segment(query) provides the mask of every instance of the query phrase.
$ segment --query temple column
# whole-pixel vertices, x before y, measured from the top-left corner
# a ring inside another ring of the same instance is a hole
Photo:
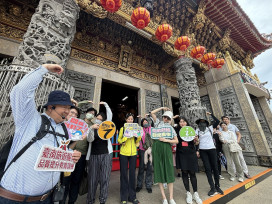
[[[194,68],[192,65],[192,60],[184,57],[178,60],[174,63],[175,73],[176,71],[176,77],[178,88],[180,103],[181,107],[180,108],[180,115],[186,117],[188,120],[191,126],[196,127],[195,121],[200,118],[206,118],[206,108],[201,106],[201,104],[199,92],[199,87],[197,86],[197,82]]]
[[[18,54],[13,60],[11,65],[8,64],[0,66],[0,79],[1,83],[0,92],[0,129],[2,130],[0,134],[0,146],[7,141],[10,136],[14,133],[14,128],[9,99],[9,94],[14,85],[23,78],[24,75],[36,68],[40,65],[46,63],[57,63],[65,68],[69,57],[71,48],[70,46],[76,31],[76,21],[78,18],[80,9],[74,0],[40,0],[38,7],[32,17],[28,28],[19,47]],[[47,100],[48,95],[51,91],[56,89],[66,91],[73,97],[74,89],[67,81],[64,74],[58,76],[55,74],[47,73],[44,77],[43,81],[40,85],[36,92],[36,103],[37,107],[44,105]]]

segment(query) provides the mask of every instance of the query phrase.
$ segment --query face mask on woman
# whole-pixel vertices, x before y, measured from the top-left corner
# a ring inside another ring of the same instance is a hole
[[[87,113],[86,115],[86,119],[91,120],[94,118],[94,115],[90,113]]]
[[[206,122],[200,122],[198,126],[200,130],[201,131],[205,131],[207,126]]]
[[[143,128],[144,127],[146,128],[150,126],[148,123],[147,124],[143,124]]]
[[[100,125],[102,122],[101,120],[97,119],[95,121],[96,124]]]

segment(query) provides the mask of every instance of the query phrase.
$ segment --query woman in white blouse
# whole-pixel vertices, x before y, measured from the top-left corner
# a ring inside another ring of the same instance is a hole
[[[233,181],[235,180],[235,174],[233,166],[232,168],[233,162],[234,164],[237,172],[238,180],[239,182],[243,182],[244,178],[242,167],[239,161],[239,151],[242,151],[238,143],[237,142],[237,138],[233,132],[229,130],[228,129],[227,124],[222,122],[220,125],[222,129],[221,134],[219,134],[219,138],[221,142],[223,142],[222,148],[227,160],[228,172],[230,175],[230,180]],[[231,152],[230,148],[231,144],[233,147]]]

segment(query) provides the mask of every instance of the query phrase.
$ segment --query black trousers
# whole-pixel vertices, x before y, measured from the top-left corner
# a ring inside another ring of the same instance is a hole
[[[135,185],[136,181],[135,173],[136,167],[137,155],[133,156],[128,156],[120,155],[120,193],[121,201],[132,201],[137,198],[136,197]],[[128,164],[129,166],[129,179],[128,176]]]
[[[63,200],[58,203],[60,204],[65,204],[66,199],[69,194],[69,197],[68,204],[74,204],[76,201],[78,197],[79,188],[83,173],[85,168],[86,162],[86,155],[81,155],[81,156],[77,163],[75,167],[75,169],[71,174],[70,176],[66,177],[64,177],[63,183],[65,186],[65,191],[64,198]]]
[[[138,155],[139,153],[139,166],[137,180],[137,187],[142,188],[144,179],[144,170],[145,172],[144,157],[145,151],[143,150],[139,150]],[[145,180],[145,184],[146,188],[152,188],[153,181],[152,174],[152,166],[150,162],[151,161],[148,161],[146,171]]]
[[[200,150],[200,156],[203,162],[205,169],[206,174],[210,187],[210,188],[214,188],[216,186],[220,187],[219,182],[219,174],[217,160],[217,154],[216,149],[210,149],[206,150]],[[213,180],[212,175],[212,171],[214,175],[214,182]]]

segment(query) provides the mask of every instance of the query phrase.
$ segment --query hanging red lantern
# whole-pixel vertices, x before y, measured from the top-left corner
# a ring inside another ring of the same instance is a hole
[[[155,33],[156,37],[159,41],[164,42],[168,40],[172,35],[172,27],[168,24],[163,24],[161,25],[157,28],[157,29]]]
[[[132,23],[136,28],[141,29],[145,28],[149,23],[150,21],[150,13],[146,8],[142,7],[137,7],[139,8],[136,8],[133,12],[131,16],[131,19]]]
[[[191,55],[190,53],[191,57],[192,57],[196,59],[198,59],[202,58],[202,57],[206,51],[205,47],[201,46],[196,46],[198,47],[194,47],[191,51]]]
[[[208,64],[208,65],[212,63],[216,56],[214,53],[206,53],[203,57],[201,61],[203,63]]]
[[[176,49],[179,50],[183,51],[187,49],[190,44],[190,38],[187,36],[182,36],[178,38],[175,42],[175,44],[174,44]]]
[[[218,68],[216,69],[223,68],[221,67],[225,64],[225,60],[221,58],[218,58],[214,60],[211,64],[213,68]]]
[[[122,0],[100,0],[100,2],[104,9],[112,13],[116,12],[120,8],[122,4]]]

